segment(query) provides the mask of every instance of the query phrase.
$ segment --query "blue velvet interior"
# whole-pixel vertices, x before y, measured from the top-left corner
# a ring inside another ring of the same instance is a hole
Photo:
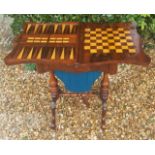
[[[60,71],[55,71],[55,75],[65,84],[66,89],[67,89],[72,92],[79,93],[86,92],[90,91],[92,86],[95,81],[101,74],[101,72],[92,72],[76,73]]]

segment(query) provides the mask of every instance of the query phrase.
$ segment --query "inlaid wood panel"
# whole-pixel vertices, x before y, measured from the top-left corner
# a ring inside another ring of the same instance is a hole
[[[6,64],[33,63],[37,64],[41,70],[47,70],[55,68],[62,68],[68,70],[72,70],[76,71],[96,69],[101,70],[103,64],[112,64],[125,63],[135,64],[142,65],[147,65],[151,60],[144,54],[140,37],[137,32],[135,24],[131,23],[123,23],[105,24],[89,23],[67,22],[61,23],[26,23],[23,28],[23,32],[15,38],[14,47],[12,51],[5,59]]]

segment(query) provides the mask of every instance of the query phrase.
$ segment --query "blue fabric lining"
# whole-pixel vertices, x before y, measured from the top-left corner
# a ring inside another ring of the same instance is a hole
[[[86,92],[90,91],[92,86],[95,81],[101,74],[101,72],[92,72],[76,73],[60,71],[56,70],[58,71],[55,71],[55,75],[62,81],[63,81],[64,84],[66,89],[72,92],[79,93]]]

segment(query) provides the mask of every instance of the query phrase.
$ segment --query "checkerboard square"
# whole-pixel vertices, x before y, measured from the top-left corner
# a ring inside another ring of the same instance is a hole
[[[130,46],[134,46],[134,43],[132,42],[127,42],[127,45]]]
[[[106,42],[103,42],[102,45],[104,46],[108,46],[110,45]]]
[[[115,46],[110,46],[109,48],[110,50],[114,50],[115,48]]]
[[[103,50],[103,46],[97,46],[98,51],[99,50]]]
[[[86,50],[90,50],[91,49],[90,46],[84,46],[85,51]]]
[[[132,40],[132,37],[131,36],[127,36],[126,39],[128,40]]]
[[[128,46],[122,46],[122,49],[128,49]]]
[[[101,43],[104,42],[100,39],[101,40],[96,40],[97,43]]]
[[[116,49],[116,53],[123,53],[123,50],[121,49]]]
[[[126,35],[123,33],[119,33],[120,38],[121,37],[125,37]]]
[[[115,46],[121,46],[121,43],[119,42],[115,42]]]
[[[96,37],[90,37],[90,40],[96,40]]]
[[[90,50],[91,54],[97,53],[97,50],[96,49],[92,49]]]
[[[83,36],[87,37],[90,37],[90,33],[87,33]]]
[[[110,53],[110,50],[108,49],[103,49],[103,53]]]
[[[108,41],[109,43],[113,43],[116,42],[112,39],[109,39]]]
[[[124,33],[124,28],[118,28],[118,31],[123,31]]]
[[[120,33],[116,30],[112,32],[114,33],[112,34],[118,34]]]
[[[96,32],[101,32],[103,30],[100,28],[96,28]]]
[[[120,39],[120,42],[125,43],[127,42],[126,39],[122,39],[121,41]]]
[[[114,30],[111,28],[107,28],[106,31],[108,32],[112,32]]]
[[[118,36],[114,36],[114,40],[120,40],[120,37]]]
[[[84,40],[84,43],[90,43],[90,40]]]
[[[105,31],[101,31],[103,32],[101,33],[106,35],[108,33]]]
[[[97,33],[96,36],[97,37],[102,37],[102,34],[101,33]]]
[[[92,34],[96,34],[96,31],[90,31],[90,36]]]
[[[90,46],[96,46],[97,45],[96,41],[95,43],[90,43]]]
[[[89,28],[85,28],[85,32],[90,32],[92,30]]]
[[[106,35],[109,37],[113,37],[113,35],[114,34],[110,33]]]
[[[129,35],[130,34],[131,34],[129,30],[125,30],[124,33]]]

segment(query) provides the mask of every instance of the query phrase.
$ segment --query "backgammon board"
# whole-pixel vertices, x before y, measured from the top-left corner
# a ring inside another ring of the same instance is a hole
[[[117,68],[118,64],[122,63],[133,64],[139,65],[146,66],[150,63],[150,59],[143,51],[143,45],[140,38],[139,34],[137,32],[135,23],[102,23],[104,24],[92,23],[69,22],[55,23],[33,23],[29,22],[24,24],[23,30],[20,35],[15,38],[14,42],[14,46],[12,51],[5,59],[5,64],[10,65],[25,63],[34,63],[37,67],[37,71],[41,73],[46,72],[50,72],[50,82],[52,101],[52,105],[51,103],[53,118],[52,123],[52,127],[55,128],[55,117],[56,101],[60,94],[56,77],[55,76],[55,72],[56,70],[71,72],[75,73],[95,71],[104,72],[102,79],[100,92],[100,96],[102,100],[103,105],[102,112],[102,128],[105,122],[104,117],[106,108],[105,104],[108,97],[108,92],[109,84],[108,75],[117,73]],[[76,87],[78,87],[80,84],[80,80],[76,80],[73,84],[77,83]],[[82,82],[81,85],[86,85],[86,82]],[[68,80],[69,85],[71,85],[71,80]],[[78,74],[73,77],[77,78],[79,74]],[[87,82],[90,77],[87,78]]]

